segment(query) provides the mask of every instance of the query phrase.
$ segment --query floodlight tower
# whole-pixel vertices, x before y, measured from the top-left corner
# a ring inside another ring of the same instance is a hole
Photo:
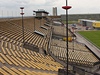
[[[72,8],[70,7],[72,6],[67,6],[67,0],[66,1],[66,6],[61,7],[66,10],[66,39],[67,39],[66,44],[66,48],[67,54],[66,52],[67,60],[67,75],[68,75],[68,9]]]
[[[21,11],[21,13],[20,13],[22,16],[22,31],[23,41],[22,41],[24,45],[25,40],[24,39],[24,29],[23,18],[24,12],[23,11],[24,7],[20,7]]]

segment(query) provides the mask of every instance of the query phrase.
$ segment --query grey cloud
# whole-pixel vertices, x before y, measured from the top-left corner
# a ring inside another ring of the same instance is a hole
[[[22,6],[26,7],[25,8],[25,11],[27,14],[31,12],[31,15],[33,10],[44,9],[49,12],[52,13],[52,7],[57,7],[58,11],[58,14],[62,14],[65,13],[65,10],[62,9],[62,5],[63,7],[66,3],[66,0],[0,0],[0,10],[3,10],[7,11],[5,10],[14,11],[18,11],[19,12],[20,11],[19,7]],[[100,5],[99,2],[100,4],[100,0],[68,0],[68,5],[72,6],[72,9],[69,10],[69,13],[73,14],[74,12],[74,14],[76,13],[80,14],[78,13],[85,13],[89,12],[90,13],[99,12],[100,14],[100,8],[99,10]]]

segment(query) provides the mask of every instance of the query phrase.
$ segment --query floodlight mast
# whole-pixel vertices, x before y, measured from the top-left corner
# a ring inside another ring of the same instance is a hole
[[[24,37],[24,28],[23,19],[24,11],[23,13],[24,7],[20,7],[21,11],[21,13],[20,13],[22,16],[22,34],[23,38],[22,36],[23,40],[22,43],[23,41],[23,46],[25,42]]]
[[[67,75],[68,75],[68,9],[72,8],[70,7],[72,6],[67,6],[68,2],[67,4],[67,0],[66,1],[66,6],[61,7],[66,10],[66,40],[67,38],[66,43],[66,48],[67,54],[66,52],[67,61],[66,59],[67,64],[67,68],[66,66],[67,70]]]

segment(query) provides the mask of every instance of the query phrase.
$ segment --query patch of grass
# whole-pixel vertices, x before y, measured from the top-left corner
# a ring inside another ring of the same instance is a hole
[[[77,21],[68,21],[68,24],[74,24],[75,22],[75,24],[79,22]],[[65,21],[61,21],[65,24],[67,22]]]
[[[79,31],[79,35],[80,34],[85,37],[85,38],[91,42],[99,48],[100,48],[100,31]]]

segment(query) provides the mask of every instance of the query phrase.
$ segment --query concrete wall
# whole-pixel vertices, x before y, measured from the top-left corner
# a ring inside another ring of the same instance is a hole
[[[68,15],[69,22],[70,21],[78,21],[78,19],[87,19],[100,20],[100,14],[72,14]],[[64,20],[66,20],[66,16],[65,15],[61,15],[61,19]]]

